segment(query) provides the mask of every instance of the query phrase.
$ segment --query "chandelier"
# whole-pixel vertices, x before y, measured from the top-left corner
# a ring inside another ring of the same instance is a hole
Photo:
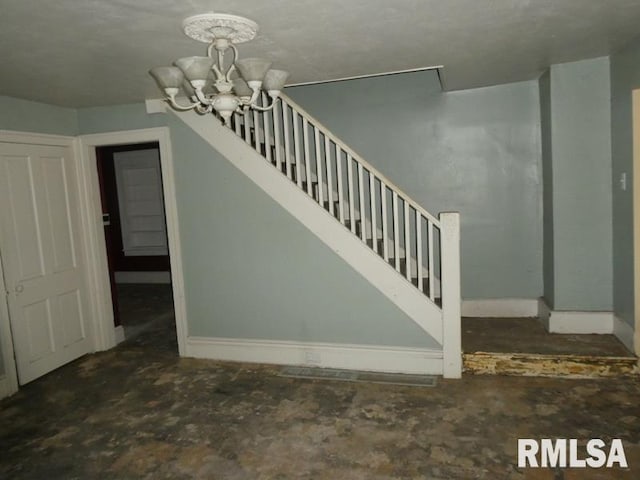
[[[239,59],[236,45],[253,39],[257,33],[258,25],[247,18],[226,14],[208,13],[187,18],[183,22],[184,33],[195,40],[208,43],[207,56],[194,56],[181,58],[175,61],[173,66],[161,66],[153,68],[149,71],[165,94],[166,100],[176,110],[195,110],[201,114],[210,113],[215,110],[229,126],[231,114],[251,108],[261,111],[267,111],[274,107],[288,76],[288,71],[270,69],[271,61],[258,58]],[[269,105],[261,106],[256,103],[262,91],[266,91],[271,101]],[[177,99],[181,90],[186,94],[189,104],[180,104]]]

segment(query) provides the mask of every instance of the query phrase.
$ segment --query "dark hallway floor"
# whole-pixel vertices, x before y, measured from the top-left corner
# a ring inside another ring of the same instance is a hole
[[[110,351],[89,355],[23,387],[20,392],[0,403],[0,478],[5,479],[285,479],[495,479],[640,479],[640,381],[637,377],[588,380],[465,375],[462,380],[440,380],[434,389],[373,384],[302,380],[278,377],[276,368],[177,358],[174,334],[166,321],[158,323],[144,334]],[[517,464],[517,438],[578,438],[582,444],[593,437],[605,439],[622,438],[629,470],[549,469],[518,469]]]
[[[125,338],[129,340],[135,339],[143,334],[164,331],[169,335],[175,330],[174,308],[172,294],[172,286],[168,284],[117,284],[117,291],[120,319],[125,331]],[[167,342],[157,341],[156,346],[161,347],[166,346]],[[177,344],[174,338],[170,344],[177,352]],[[144,338],[137,340],[144,342]]]

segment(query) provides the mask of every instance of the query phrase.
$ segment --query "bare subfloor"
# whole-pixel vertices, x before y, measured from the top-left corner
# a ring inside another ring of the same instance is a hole
[[[532,353],[555,355],[583,355],[624,357],[633,356],[614,335],[601,334],[556,334],[548,333],[540,322],[535,318],[462,318],[462,340],[463,350],[468,353],[475,352]]]
[[[5,479],[268,479],[505,479],[640,479],[640,381],[636,378],[582,380],[489,376],[466,376],[461,380],[440,380],[435,388],[402,387],[389,385],[303,380],[278,377],[275,368],[178,358],[170,322],[157,322],[153,329],[111,351],[87,356],[24,387],[16,395],[0,402],[0,478]],[[626,470],[550,469],[518,469],[517,464],[517,438],[578,438],[582,444],[594,436],[606,440],[621,437],[630,469]]]

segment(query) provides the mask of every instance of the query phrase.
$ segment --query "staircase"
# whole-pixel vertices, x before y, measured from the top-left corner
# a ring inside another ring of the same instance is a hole
[[[402,192],[395,185],[337,138],[290,99],[285,97],[276,106],[273,111],[261,112],[250,110],[243,114],[235,113],[230,128],[241,138],[341,223],[433,302],[441,307],[441,223]]]
[[[442,213],[437,219],[396,186],[385,176],[342,142],[318,121],[287,97],[283,96],[273,110],[261,112],[252,110],[234,114],[228,127],[216,122],[214,133],[211,118],[185,113],[175,113],[258,184],[304,223],[312,221],[295,210],[311,201],[324,212],[306,211],[316,217],[322,214],[332,216],[331,222],[320,217],[311,229],[382,292],[390,298],[430,335],[442,345],[442,373],[447,377],[459,377],[461,373],[459,251],[459,217],[457,213]],[[238,139],[260,156],[271,171],[267,171],[248,158],[248,154],[233,155],[239,148]],[[360,245],[358,249],[349,248],[355,238]],[[259,101],[259,105],[268,105],[264,94]],[[343,232],[349,233],[352,239],[347,242]],[[274,184],[264,185],[266,176]],[[234,133],[235,141],[229,138],[227,133]],[[343,238],[342,244],[336,238]]]

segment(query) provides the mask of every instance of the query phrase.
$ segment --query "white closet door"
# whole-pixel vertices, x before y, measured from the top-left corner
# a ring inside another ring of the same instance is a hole
[[[155,149],[149,149],[114,153],[114,157],[118,199],[119,204],[123,245],[125,256],[168,255],[166,225],[163,198],[159,151]]]
[[[65,147],[0,143],[0,252],[2,256],[9,310],[19,381],[24,384],[90,351],[92,346],[88,329],[86,295],[86,283],[83,272],[75,173],[71,148]]]

